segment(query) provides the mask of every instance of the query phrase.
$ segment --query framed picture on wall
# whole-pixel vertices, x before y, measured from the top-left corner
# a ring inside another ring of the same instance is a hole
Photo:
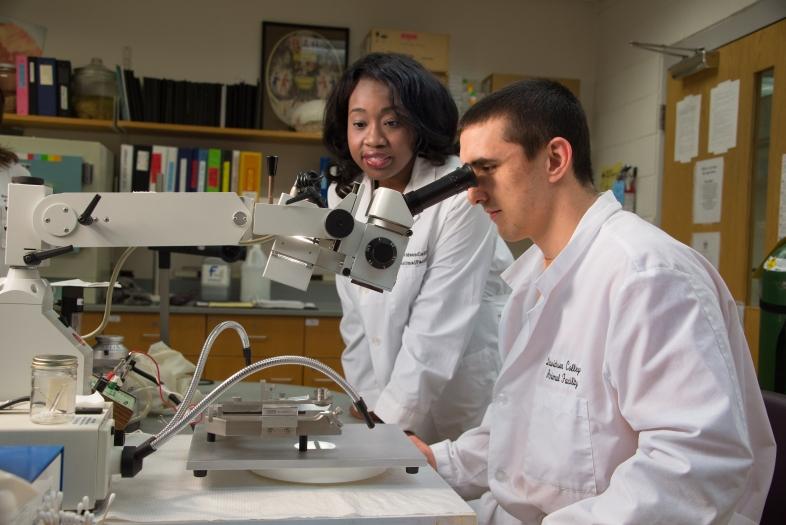
[[[262,21],[261,79],[262,93],[262,128],[278,130],[320,131],[326,100],[347,65],[349,42],[349,28],[317,26]]]

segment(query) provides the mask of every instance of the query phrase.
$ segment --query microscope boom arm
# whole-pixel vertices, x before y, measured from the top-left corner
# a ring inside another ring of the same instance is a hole
[[[235,245],[263,234],[280,235],[273,247],[270,267],[264,274],[272,279],[302,289],[306,288],[313,272],[318,267],[352,277],[361,284],[378,289],[391,289],[407,242],[412,219],[400,193],[390,191],[383,194],[385,199],[395,201],[393,207],[398,213],[404,210],[403,217],[391,217],[399,226],[391,223],[386,227],[363,223],[354,218],[360,195],[352,192],[334,209],[320,208],[305,200],[289,205],[283,204],[293,197],[283,193],[278,204],[255,204],[251,199],[240,197],[233,193],[70,193],[52,194],[49,188],[43,185],[13,184],[9,186],[9,221],[6,264],[13,267],[31,267],[25,256],[48,247],[200,246]],[[376,268],[365,262],[365,245],[361,246],[364,237],[384,237],[399,250],[384,268]],[[90,221],[79,220],[83,213],[99,197]]]

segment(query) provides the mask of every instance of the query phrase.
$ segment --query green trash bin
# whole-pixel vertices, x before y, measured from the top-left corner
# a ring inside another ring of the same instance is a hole
[[[757,272],[761,279],[759,354],[758,372],[760,387],[766,390],[782,393],[786,393],[786,239],[782,239],[770,253],[760,267]]]

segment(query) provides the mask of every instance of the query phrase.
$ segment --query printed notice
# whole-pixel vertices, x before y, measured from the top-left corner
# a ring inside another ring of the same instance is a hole
[[[722,191],[723,187],[723,171],[724,165],[723,156],[696,162],[694,169],[693,204],[693,223],[700,224],[719,223],[721,219]]]
[[[692,237],[692,247],[700,253],[717,269],[719,268],[720,240],[720,232],[695,232]]]
[[[740,80],[727,80],[719,84],[710,91],[709,126],[708,151],[714,154],[721,154],[736,146]]]
[[[675,147],[675,162],[689,163],[691,159],[698,155],[699,131],[701,104],[701,95],[688,95],[676,104]]]

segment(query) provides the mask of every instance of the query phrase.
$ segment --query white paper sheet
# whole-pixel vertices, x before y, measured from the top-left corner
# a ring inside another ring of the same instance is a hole
[[[727,80],[717,85],[710,93],[709,128],[708,151],[714,154],[721,154],[736,146],[737,126],[738,116],[740,80]]]
[[[696,162],[694,169],[693,202],[693,223],[700,224],[720,223],[721,219],[724,162],[722,156]]]
[[[675,148],[674,149],[676,162],[688,163],[694,157],[698,155],[699,128],[701,107],[701,95],[688,95],[676,104]]]
[[[786,154],[783,153],[781,163],[781,174],[779,214],[778,239],[782,239],[786,234]]]
[[[692,237],[692,247],[699,252],[717,269],[719,268],[720,242],[720,232],[695,232]]]
[[[69,280],[66,280],[49,283],[53,287],[63,287],[68,286],[72,287],[93,288],[105,288],[109,287],[109,282],[88,282],[81,279],[73,279]],[[120,284],[116,282],[113,288],[123,288]]]

